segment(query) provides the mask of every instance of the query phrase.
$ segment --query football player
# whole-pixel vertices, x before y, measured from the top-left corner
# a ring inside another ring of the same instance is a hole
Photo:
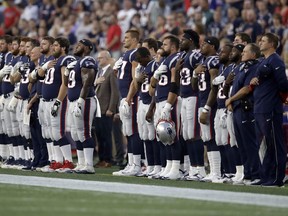
[[[212,80],[218,75],[219,63],[219,58],[217,54],[216,54],[219,48],[219,40],[214,37],[207,37],[201,46],[200,51],[205,57],[201,63],[193,72],[192,85],[193,89],[199,89],[199,98],[200,102],[199,115],[199,119],[201,130],[201,137],[204,143],[207,147],[207,153],[208,159],[210,166],[210,174],[203,178],[203,181],[208,181],[217,182],[221,177],[221,158],[220,153],[215,141],[214,123],[214,119],[216,111],[216,97],[211,97],[209,100],[210,91],[212,96],[212,94],[215,88],[211,88],[212,86]]]
[[[127,137],[128,143],[128,163],[124,170],[118,172],[114,172],[113,175],[123,175],[134,176],[141,173],[141,155],[144,151],[143,147],[143,143],[140,138],[137,127],[136,116],[138,104],[138,98],[137,89],[135,85],[135,69],[139,63],[135,61],[135,56],[136,50],[139,40],[139,32],[136,30],[128,30],[125,34],[123,43],[126,50],[122,57],[115,63],[114,68],[117,72],[118,85],[120,93],[122,98],[120,102],[119,110],[120,118],[123,124],[122,126],[123,134]]]
[[[72,139],[76,142],[77,148],[78,163],[74,170],[76,173],[89,174],[95,173],[93,165],[93,155],[95,144],[91,136],[91,130],[93,119],[94,118],[97,104],[93,83],[95,78],[97,67],[96,61],[93,57],[89,56],[90,52],[93,50],[93,46],[92,42],[86,39],[82,39],[75,45],[74,55],[81,58],[69,64],[65,72],[65,84],[68,88],[68,95],[69,105],[68,114],[69,130],[71,133]],[[101,117],[101,112],[98,105],[97,109]]]
[[[75,57],[67,55],[70,44],[67,38],[58,37],[60,38],[56,38],[53,44],[53,55],[55,59],[44,64],[41,68],[36,71],[36,76],[45,77],[44,81],[42,85],[42,93],[44,104],[43,103],[44,111],[44,118],[43,129],[45,133],[44,137],[52,139],[54,145],[53,149],[55,154],[55,160],[50,165],[50,169],[46,170],[51,173],[57,169],[60,172],[64,172],[67,170],[73,169],[74,167],[72,160],[71,146],[67,139],[65,135],[67,107],[67,87],[64,83],[64,72],[67,65],[72,62],[76,60]],[[64,158],[64,165],[63,162],[63,156]]]

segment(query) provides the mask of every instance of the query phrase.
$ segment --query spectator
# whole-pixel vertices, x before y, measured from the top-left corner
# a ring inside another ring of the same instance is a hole
[[[14,4],[14,2],[13,0],[9,0],[7,1],[6,2],[7,6],[4,10],[3,15],[4,13],[4,29],[6,34],[10,34],[12,33],[11,30],[14,26],[17,26],[18,21],[20,17],[20,12]]]
[[[40,8],[39,13],[39,17],[40,19],[45,20],[46,24],[47,24],[47,28],[50,29],[53,23],[54,18],[55,20],[55,15],[56,13],[54,5],[51,2],[51,0],[43,0],[41,5]]]
[[[213,19],[214,21],[209,25],[208,30],[208,36],[212,36],[216,37],[220,39],[221,37],[220,38],[220,33],[221,33],[223,29],[223,25],[221,21],[221,12],[222,11],[218,10],[214,12]]]
[[[200,5],[202,13],[203,13],[202,24],[206,26],[206,27],[210,26],[208,25],[213,22],[213,13],[211,9],[209,8],[209,4],[208,0],[200,0]]]
[[[256,18],[256,14],[254,9],[248,9],[246,12],[246,19],[244,23],[242,31],[246,33],[251,36],[252,42],[255,42],[257,38],[257,36],[262,34],[263,32],[263,30],[261,26],[257,21]]]
[[[93,27],[93,23],[92,25],[90,18],[91,14],[90,12],[85,12],[83,19],[83,22],[80,22],[78,27],[76,31],[76,36],[78,40],[80,40],[86,38],[87,38],[88,34],[92,28]]]
[[[227,13],[227,17],[228,19],[226,24],[220,35],[220,37],[226,37],[231,41],[233,41],[235,33],[236,33],[238,28],[240,25],[242,21],[242,20],[239,16],[239,11],[237,8],[233,7],[229,8],[228,7]]]
[[[157,17],[157,21],[155,29],[150,33],[150,37],[157,39],[160,39],[167,31],[165,27],[166,23],[166,18],[164,16],[160,15]]]
[[[111,15],[109,18],[108,22],[109,26],[107,31],[106,40],[106,48],[111,54],[113,58],[117,59],[120,57],[121,53],[121,29],[117,22],[117,18],[115,15]]]
[[[35,5],[35,0],[28,0],[28,4],[24,9],[21,14],[20,18],[23,19],[27,20],[29,22],[31,20],[35,20],[35,21],[39,20],[39,15],[38,17],[39,11],[38,7],[39,6]]]
[[[267,3],[265,1],[257,0],[256,2],[257,10],[258,8],[257,19],[258,23],[262,26],[263,30],[264,30],[269,26],[272,24],[272,16],[269,12],[267,8]]]
[[[72,28],[71,21],[69,20],[65,20],[63,23],[62,27],[59,30],[59,36],[65,37],[69,39],[70,45],[75,45],[77,41],[77,39],[74,33],[73,31],[72,33]]]
[[[271,25],[267,32],[270,32],[275,34],[279,37],[280,43],[276,51],[277,51],[278,54],[281,55],[283,48],[284,40],[283,42],[284,31],[285,29],[283,25],[282,24],[282,18],[280,14],[274,14],[273,17],[273,25]]]
[[[282,18],[282,22],[285,27],[287,27],[288,25],[288,1],[286,0],[280,0],[280,4],[277,8],[276,6],[275,13],[279,13],[280,14]]]
[[[32,19],[31,18],[28,22],[28,27],[29,31],[27,36],[31,38],[32,38],[36,39],[38,36],[38,32],[36,20]]]
[[[131,0],[124,0],[123,3],[123,9],[119,11],[117,16],[119,25],[120,25],[122,32],[122,39],[124,38],[124,34],[129,28],[132,17],[138,12],[133,8],[133,4]]]

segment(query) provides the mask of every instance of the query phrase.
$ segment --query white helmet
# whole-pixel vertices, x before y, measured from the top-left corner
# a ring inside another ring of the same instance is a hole
[[[174,141],[176,134],[175,125],[173,121],[169,121],[161,119],[157,124],[156,129],[156,134],[159,140],[165,145],[170,145],[174,143]]]

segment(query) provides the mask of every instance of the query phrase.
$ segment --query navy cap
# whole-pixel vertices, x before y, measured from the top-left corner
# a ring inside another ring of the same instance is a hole
[[[184,33],[183,37],[194,42],[195,44],[199,44],[199,37],[198,33],[194,31],[191,29],[187,29],[183,31]]]
[[[87,39],[81,39],[79,42],[86,46],[91,50],[93,50],[93,45],[91,41]]]
[[[216,51],[219,49],[220,44],[219,40],[215,37],[207,37],[204,41],[208,43],[209,44],[214,46]]]
[[[246,46],[242,44],[238,44],[234,46],[235,48],[241,52],[243,52],[243,50],[245,47]]]

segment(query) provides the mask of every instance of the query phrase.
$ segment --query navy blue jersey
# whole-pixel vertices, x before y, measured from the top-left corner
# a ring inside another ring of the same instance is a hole
[[[47,57],[46,55],[42,54],[39,59],[39,66],[42,66],[47,62],[51,60],[54,60],[55,59],[53,55],[52,57],[52,55]],[[40,79],[42,80],[37,80],[36,87],[36,91],[38,95],[42,95],[42,85],[44,81],[44,79]]]
[[[64,65],[65,68],[71,62],[76,60],[75,57],[71,56],[61,56],[57,61],[56,65],[52,68],[48,69],[46,72],[44,81],[42,85],[42,95],[45,100],[50,100],[56,98],[57,98],[60,87],[62,83],[62,78],[61,69]]]
[[[225,80],[223,83],[218,86],[217,99],[217,109],[221,109],[226,107],[225,106],[226,97],[223,91],[223,86],[224,88]],[[230,72],[233,70],[234,66],[233,64],[229,64],[226,68],[222,63],[219,68],[219,76],[224,76],[225,78],[226,79]]]
[[[11,84],[10,79],[10,74],[7,74],[3,77],[2,82],[2,93],[4,94],[8,94],[14,91],[14,85]],[[4,54],[4,65],[12,65],[12,60],[13,62],[14,57],[10,52]]]
[[[211,79],[209,71],[211,69],[218,69],[219,67],[219,57],[217,56],[210,56],[205,59],[203,59],[203,61],[202,66],[203,64],[206,68],[206,71],[205,69],[204,73],[198,75],[198,87],[199,91],[200,107],[204,107],[207,101],[211,88]]]
[[[126,51],[123,55],[123,63],[120,69],[118,69],[118,73],[117,77],[118,79],[118,85],[121,97],[124,98],[126,98],[128,94],[130,86],[131,83],[133,79],[132,76],[132,63],[135,59],[135,57],[136,49]]]
[[[143,104],[150,104],[152,99],[152,98],[149,94],[149,90],[150,80],[154,73],[154,72],[158,67],[158,63],[157,63],[153,60],[151,61],[150,61],[144,69],[144,73],[148,76],[145,79],[144,83],[142,83],[139,96],[140,96],[140,100],[142,100]]]
[[[21,75],[19,90],[19,94],[23,100],[24,100],[28,99],[30,94],[28,90],[29,79],[29,75],[30,71],[34,70],[35,66],[36,65],[32,62],[30,62],[30,60],[28,56],[24,55],[25,56],[19,56],[15,58],[14,59],[12,63],[14,65],[18,62],[22,62],[22,64],[28,64],[29,66],[29,68],[25,71],[18,71],[22,74]]]
[[[181,78],[180,79],[180,95],[182,98],[186,98],[192,96],[198,96],[198,91],[193,90],[191,83],[191,79],[193,74],[193,71],[202,60],[203,59],[203,55],[198,51],[200,50],[194,50],[192,51],[187,53],[186,58],[185,56],[183,67],[180,73]]]
[[[162,66],[162,64],[167,66],[167,72],[162,74],[160,77],[158,84],[157,83],[155,98],[156,96],[156,102],[160,102],[166,100],[167,100],[168,95],[170,90],[171,76],[171,69],[175,67],[176,64],[179,57],[179,53],[175,53],[167,57],[161,64]]]
[[[254,113],[272,113],[270,112],[283,113],[283,105],[279,96],[279,92],[288,92],[288,83],[287,78],[285,72],[285,64],[281,58],[278,54],[274,53],[267,58],[263,60],[259,64],[257,70],[257,75],[259,79],[259,85],[255,87],[253,94],[254,96]]]
[[[89,56],[87,56],[82,59],[78,60],[74,68],[69,74],[68,91],[67,93],[69,101],[74,101],[78,99],[80,95],[81,90],[83,86],[83,84],[81,74],[81,69],[84,68],[93,69],[95,70],[95,74],[93,78],[94,81],[97,69],[97,65],[96,61],[93,57]],[[87,97],[91,97],[95,96],[94,86],[92,84],[89,89],[89,91]]]
[[[4,59],[5,57],[5,53],[0,53],[0,69],[2,69],[3,68],[5,64],[5,60]]]
[[[235,95],[241,88],[245,86],[249,86],[252,78],[255,77],[257,67],[259,62],[256,60],[252,61],[249,61],[241,64],[241,65],[239,68],[239,72],[235,78],[234,82],[233,83],[233,88],[231,92],[231,96]],[[240,105],[241,101],[239,100],[232,102],[232,104],[234,109]],[[253,98],[251,93],[248,97],[247,95],[248,100],[253,104]]]

